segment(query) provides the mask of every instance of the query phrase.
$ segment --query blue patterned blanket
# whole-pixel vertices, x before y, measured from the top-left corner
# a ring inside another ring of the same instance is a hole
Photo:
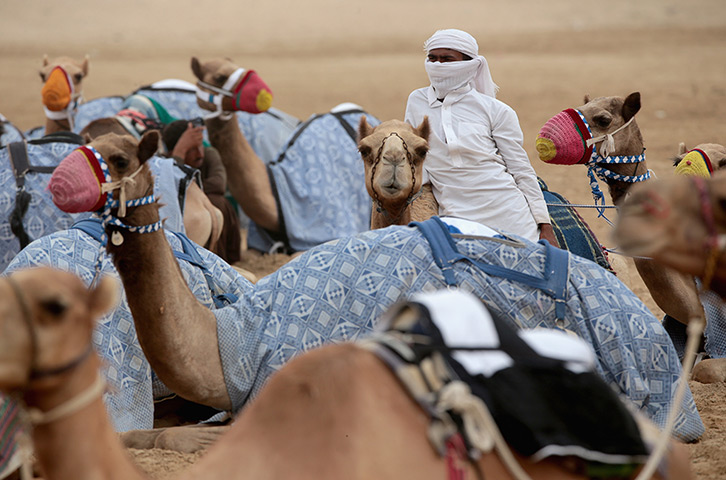
[[[353,340],[371,332],[382,312],[395,302],[417,293],[447,288],[446,279],[433,256],[430,244],[417,228],[398,226],[345,237],[313,248],[252,286],[219,258],[198,246],[198,250],[218,284],[218,291],[232,293],[240,299],[227,307],[215,308],[204,272],[179,260],[185,278],[194,293],[217,317],[219,344],[228,390],[236,411],[260,391],[269,377],[297,354],[327,343]],[[556,300],[546,292],[519,282],[488,274],[465,260],[450,264],[459,288],[472,293],[484,301],[487,307],[519,328],[566,328],[592,344],[598,360],[597,371],[608,383],[658,424],[663,427],[680,374],[680,362],[668,335],[644,304],[611,273],[580,257],[564,252],[568,269],[564,291],[565,310],[562,321],[556,320]],[[149,428],[153,413],[152,374],[135,337],[132,318],[124,298],[120,308],[102,320],[93,341],[108,364],[108,379],[120,389],[107,400],[117,429]],[[35,265],[49,265],[78,273],[86,282],[90,282],[98,253],[98,242],[74,228],[42,238],[24,249],[9,267],[8,271]],[[544,246],[514,237],[509,240],[457,236],[450,241],[461,254],[483,263],[504,267],[541,279],[547,260]],[[684,440],[696,439],[705,431],[689,390],[680,409],[675,435]],[[116,276],[111,260],[103,254],[103,271]],[[174,250],[181,246],[173,234],[166,234]],[[157,395],[168,393],[159,388]]]
[[[342,238],[313,248],[272,274],[262,279],[234,305],[216,310],[220,348],[229,393],[237,410],[259,392],[268,377],[298,353],[327,343],[352,340],[369,332],[382,312],[393,303],[417,292],[431,291],[447,287],[442,271],[437,265],[427,241],[416,228],[396,226]],[[460,288],[473,293],[485,302],[488,308],[507,319],[517,328],[564,328],[577,334],[593,346],[598,359],[597,372],[612,386],[659,425],[664,425],[680,375],[680,363],[672,343],[661,325],[638,298],[612,274],[592,262],[568,253],[569,274],[566,286],[566,314],[559,324],[555,317],[555,300],[541,290],[485,273],[468,262],[460,261],[451,265]],[[516,238],[514,242],[483,238],[454,238],[454,243],[459,252],[478,261],[509,268],[541,279],[546,261],[544,246]],[[679,414],[675,435],[684,440],[692,440],[703,434],[704,428],[689,390]]]
[[[21,249],[21,236],[27,235],[31,241],[51,233],[69,228],[75,220],[89,216],[87,213],[77,214],[68,214],[61,211],[53,204],[47,185],[51,175],[50,171],[64,158],[79,145],[70,141],[50,141],[46,138],[27,142],[24,147],[29,165],[40,168],[27,172],[24,177],[24,193],[19,195],[17,182],[11,162],[10,146],[0,148],[0,270],[4,269]],[[165,227],[176,231],[184,232],[182,216],[186,190],[191,177],[198,174],[188,169],[179,167],[173,160],[161,157],[153,157],[150,164],[155,180],[155,192],[163,198],[162,218],[166,218]],[[14,232],[10,222],[21,219]],[[18,225],[22,226],[19,233]],[[27,209],[22,208],[27,203]]]
[[[0,113],[0,147],[4,146],[10,143],[23,140],[24,138],[22,131],[13,124]]]

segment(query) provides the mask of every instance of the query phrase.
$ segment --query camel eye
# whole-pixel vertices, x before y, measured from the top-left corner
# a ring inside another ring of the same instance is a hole
[[[370,155],[372,150],[370,146],[366,145],[360,145],[358,149],[361,156],[366,157]]]
[[[44,82],[46,81],[46,77],[45,73],[41,72],[39,72],[39,75],[43,83]]]
[[[81,73],[77,73],[73,75],[74,83],[78,83],[82,81],[83,76]]]
[[[121,155],[112,155],[110,159],[111,162],[119,172],[123,171],[128,167],[130,162],[125,156]]]
[[[213,83],[216,85],[222,85],[227,81],[228,77],[227,75],[219,74],[215,74],[213,77]]]
[[[57,299],[51,299],[40,302],[41,308],[50,314],[57,317],[62,315],[66,311],[68,306],[63,302]]]
[[[424,157],[426,156],[428,151],[428,147],[424,146],[420,146],[419,148],[418,146],[415,150],[416,155],[420,157]]]
[[[612,117],[611,116],[602,114],[603,115],[596,115],[593,119],[594,124],[599,127],[601,128],[605,128],[609,127],[612,121]]]

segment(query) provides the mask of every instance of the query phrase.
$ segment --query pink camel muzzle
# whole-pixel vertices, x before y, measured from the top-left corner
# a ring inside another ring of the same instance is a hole
[[[108,194],[103,192],[102,185],[106,179],[99,160],[100,155],[92,147],[84,146],[78,148],[65,157],[54,171],[48,185],[48,189],[51,193],[54,204],[61,210],[68,213],[74,213],[96,211],[103,207],[107,199]]]
[[[540,131],[536,140],[536,149],[541,160],[547,163],[567,165],[582,164],[589,161],[593,152],[593,145],[588,146],[588,141],[592,136],[579,112],[573,109],[568,109],[559,113],[546,122]]]

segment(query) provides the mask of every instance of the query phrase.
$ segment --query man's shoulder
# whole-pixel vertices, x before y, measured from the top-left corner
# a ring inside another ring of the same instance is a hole
[[[424,87],[413,90],[409,95],[409,102],[413,100],[416,101],[426,100],[427,98],[427,92],[429,88],[430,87]]]

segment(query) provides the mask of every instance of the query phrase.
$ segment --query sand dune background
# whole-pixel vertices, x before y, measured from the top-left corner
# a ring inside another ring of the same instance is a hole
[[[560,167],[541,164],[534,150],[534,140],[541,125],[562,109],[580,105],[585,94],[595,97],[641,92],[643,106],[636,118],[644,136],[649,166],[658,177],[671,175],[671,157],[677,153],[679,141],[691,146],[703,142],[726,143],[726,3],[720,0],[565,1],[511,0],[507,1],[463,0],[371,0],[364,2],[329,0],[208,1],[172,0],[87,0],[53,1],[1,0],[0,15],[0,112],[23,130],[43,123],[38,72],[43,55],[90,56],[90,73],[84,84],[84,98],[127,94],[139,87],[166,78],[194,80],[189,67],[191,55],[204,59],[223,55],[259,72],[275,92],[275,106],[302,119],[345,101],[356,102],[380,119],[402,118],[408,92],[428,83],[423,68],[422,42],[438,28],[460,27],[474,34],[500,88],[499,98],[516,109],[525,135],[525,146],[536,170],[551,188],[575,203],[593,203],[584,167]],[[691,384],[709,432],[692,449],[698,479],[720,479],[726,470],[725,387]],[[182,468],[189,459],[154,451],[137,457],[155,475],[164,477],[168,468]],[[617,258],[621,276],[657,315],[661,315],[626,258]],[[586,208],[579,211],[606,246],[613,247],[609,225]]]

